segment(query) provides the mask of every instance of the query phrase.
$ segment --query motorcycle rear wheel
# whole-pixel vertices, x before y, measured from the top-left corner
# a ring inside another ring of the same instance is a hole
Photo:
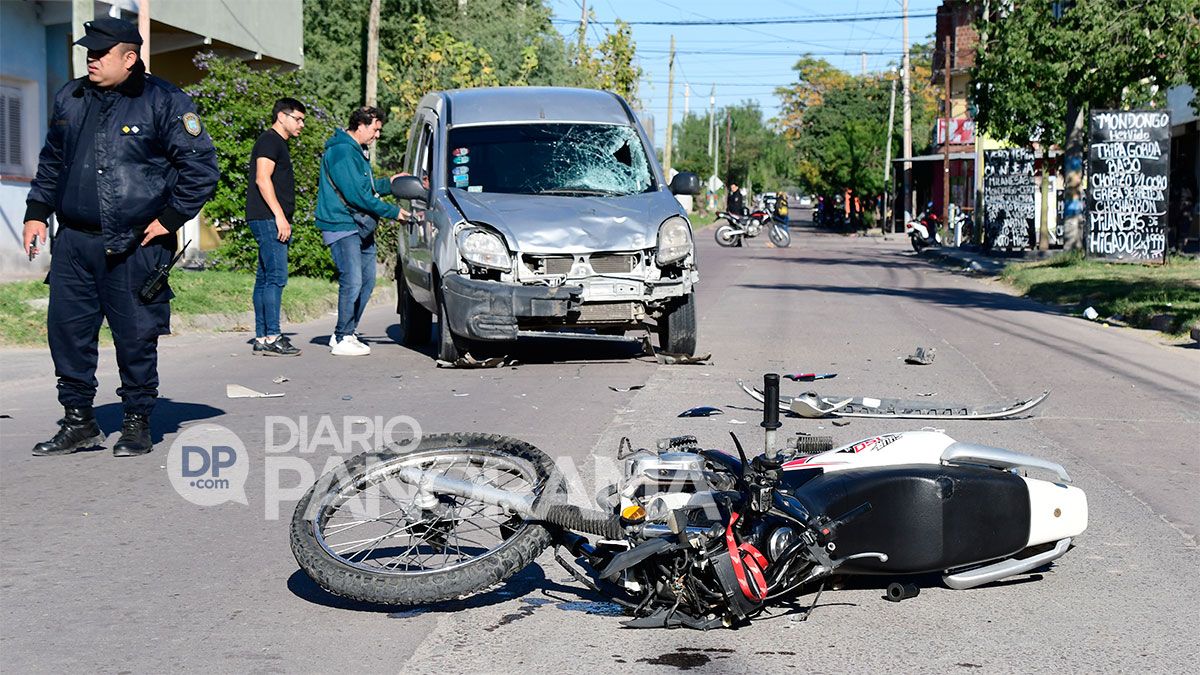
[[[291,523],[291,547],[299,566],[324,590],[353,600],[388,605],[411,605],[451,600],[488,589],[530,564],[552,541],[545,527],[505,512],[501,507],[436,493],[436,506],[418,505],[416,487],[397,478],[402,469],[413,466],[507,490],[537,494],[565,492],[565,484],[555,471],[553,461],[534,446],[508,437],[477,433],[429,434],[410,450],[363,453],[321,477],[298,503]]]
[[[723,247],[729,247],[736,246],[740,240],[740,235],[732,234],[736,229],[727,219],[721,218],[715,221],[716,228],[714,234],[717,244]]]

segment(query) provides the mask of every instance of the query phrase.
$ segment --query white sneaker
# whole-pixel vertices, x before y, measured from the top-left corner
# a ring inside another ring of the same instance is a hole
[[[332,355],[339,356],[361,356],[370,354],[370,349],[365,345],[360,344],[350,336],[347,336],[333,346],[331,351]]]
[[[331,334],[329,338],[328,345],[331,348],[336,346],[337,342],[336,336],[335,334]]]
[[[343,339],[343,341],[353,341],[353,343],[365,349],[367,353],[370,353],[370,346],[360,340],[357,334],[352,334]]]

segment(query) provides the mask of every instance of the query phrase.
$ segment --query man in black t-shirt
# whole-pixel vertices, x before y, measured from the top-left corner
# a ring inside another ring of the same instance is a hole
[[[259,252],[253,298],[256,322],[256,335],[252,353],[273,356],[295,356],[301,352],[280,331],[280,311],[282,292],[288,277],[288,245],[291,235],[291,221],[295,207],[294,175],[287,140],[299,136],[305,124],[306,107],[293,98],[281,98],[274,105],[272,126],[260,135],[253,148],[249,165],[246,204],[246,220],[258,244]]]

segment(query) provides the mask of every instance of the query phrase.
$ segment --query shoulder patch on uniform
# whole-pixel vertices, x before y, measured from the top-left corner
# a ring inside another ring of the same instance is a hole
[[[192,112],[187,112],[181,118],[186,132],[195,137],[200,135],[202,128],[199,116]]]

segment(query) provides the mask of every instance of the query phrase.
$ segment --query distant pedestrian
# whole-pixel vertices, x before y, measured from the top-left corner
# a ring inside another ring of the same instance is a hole
[[[337,323],[329,343],[334,356],[358,356],[370,354],[370,348],[357,337],[356,331],[374,288],[376,273],[376,251],[374,231],[380,218],[399,218],[400,208],[381,200],[379,193],[390,192],[390,182],[396,176],[374,178],[366,149],[379,138],[384,116],[378,108],[360,107],[351,113],[347,129],[338,129],[326,143],[321,163],[316,214],[316,224],[330,250],[338,272],[339,293]]]
[[[729,186],[729,190],[726,203],[726,211],[736,216],[740,216],[745,215],[745,207],[744,196],[737,184],[731,182]]]
[[[302,353],[281,333],[280,320],[282,293],[288,278],[288,252],[292,231],[291,221],[295,210],[294,174],[287,141],[300,135],[305,123],[306,107],[293,98],[280,98],[273,107],[271,127],[260,135],[252,150],[249,164],[246,203],[246,220],[259,247],[253,299],[256,329],[253,353],[271,356],[294,356]]]
[[[104,319],[111,329],[121,384],[117,391],[123,402],[122,434],[111,450],[115,456],[143,455],[153,450],[150,419],[158,394],[158,338],[169,331],[171,290],[148,281],[171,263],[177,244],[176,233],[215,192],[219,174],[214,147],[189,97],[173,84],[147,73],[138,53],[142,40],[135,25],[109,16],[84,23],[86,35],[75,43],[86,49],[87,76],[69,81],[55,96],[49,128],[27,199],[24,227],[24,246],[32,258],[45,240],[48,217],[54,212],[58,223],[49,275],[48,339],[64,413],[54,438],[35,445],[33,455],[63,455],[104,441],[94,413],[99,330]]]

